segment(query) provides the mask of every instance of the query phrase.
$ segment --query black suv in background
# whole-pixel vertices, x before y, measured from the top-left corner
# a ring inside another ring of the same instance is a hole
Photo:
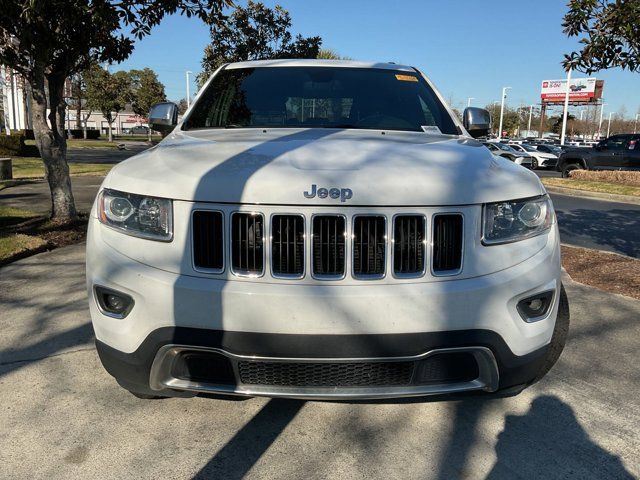
[[[597,170],[640,170],[640,133],[635,134],[621,134],[612,136],[600,142],[592,148],[570,148],[562,152],[557,163],[557,170],[561,172],[564,178],[568,177],[570,171],[578,169]]]

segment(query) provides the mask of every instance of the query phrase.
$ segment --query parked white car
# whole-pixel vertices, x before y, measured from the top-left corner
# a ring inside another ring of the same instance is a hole
[[[157,104],[150,113],[151,127],[168,135],[160,144],[115,166],[106,177],[91,213],[87,243],[87,287],[98,352],[105,368],[124,387],[139,397],[190,396],[201,393],[322,399],[363,399],[430,395],[470,391],[515,394],[544,375],[556,361],[565,343],[569,319],[567,301],[561,282],[559,238],[553,205],[536,175],[503,158],[495,158],[474,138],[486,134],[491,126],[488,111],[469,107],[461,124],[426,77],[413,67],[383,63],[307,60],[273,60],[225,65],[207,82],[180,124],[175,104]]]
[[[515,145],[508,145],[500,142],[492,141],[487,141],[483,143],[494,155],[509,159],[516,164],[531,169],[535,168],[534,163],[534,159],[531,155],[519,151],[512,147]]]
[[[509,146],[519,152],[527,154],[533,158],[533,163],[532,168],[535,169],[540,167],[547,168],[555,168],[558,160],[558,156],[551,153],[547,153],[540,151],[534,147],[526,144],[519,145],[513,144]]]

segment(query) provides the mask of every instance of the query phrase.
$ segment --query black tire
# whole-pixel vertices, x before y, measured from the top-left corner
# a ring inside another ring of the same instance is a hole
[[[562,175],[562,178],[569,178],[569,176],[570,172],[575,170],[582,169],[581,165],[577,163],[568,163],[563,166],[561,171]]]
[[[532,159],[532,170],[538,169],[539,168],[539,164],[537,159],[535,157],[533,158]]]
[[[129,390],[130,393],[134,396],[140,399],[148,400],[152,400],[163,399],[168,398],[168,397],[153,395],[141,393]]]
[[[557,317],[552,338],[546,353],[544,362],[532,383],[536,383],[548,373],[558,360],[566,344],[569,330],[570,320],[570,313],[568,299],[563,285],[561,286],[559,304]]]

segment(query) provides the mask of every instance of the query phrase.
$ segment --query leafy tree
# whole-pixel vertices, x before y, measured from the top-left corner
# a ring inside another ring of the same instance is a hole
[[[640,18],[640,0],[570,0],[569,5],[569,10],[564,18],[563,27],[565,33],[570,37],[581,37],[582,50],[565,55],[564,63],[565,69],[571,67],[589,74],[608,68],[619,67],[633,71],[640,72],[640,30],[638,22]]]
[[[141,70],[131,70],[129,74],[131,81],[131,104],[133,110],[137,115],[147,117],[151,107],[156,103],[161,102],[166,100],[164,85],[159,81],[155,72],[147,67]],[[149,129],[149,140],[151,140],[151,129]]]
[[[278,4],[272,9],[267,7],[262,3],[249,0],[246,7],[237,6],[229,16],[225,16],[221,22],[216,17],[210,26],[211,44],[205,47],[204,56],[202,61],[203,71],[198,76],[198,81],[202,84],[218,68],[225,63],[252,60],[279,58],[317,58],[322,41],[319,36],[305,37],[299,34],[294,37],[290,30],[292,24],[290,14]]]
[[[36,142],[45,167],[45,174],[51,190],[52,206],[52,218],[63,221],[75,218],[76,212],[66,158],[66,142],[64,132],[66,103],[63,95],[66,78],[85,69],[92,60],[100,62],[120,62],[132,53],[135,41],[147,35],[168,14],[179,13],[200,18],[214,24],[222,6],[227,5],[228,0],[0,0],[0,63],[17,71],[30,84],[33,124]]]
[[[106,70],[98,66],[90,70],[87,76],[87,107],[94,110],[99,110],[106,119],[109,125],[108,134],[109,143],[113,141],[112,128],[112,124],[116,115],[126,107],[127,103],[131,102],[133,97],[131,76],[126,71],[119,71],[112,74]]]
[[[86,140],[87,136],[87,122],[93,110],[87,108],[86,101],[86,95],[87,85],[86,78],[91,69],[97,67],[97,63],[92,63],[90,67],[71,75],[68,80],[70,85],[70,91],[71,95],[67,100],[68,105],[76,111],[76,129],[83,129],[83,135]]]
[[[503,118],[503,131],[506,131],[510,135],[516,131],[518,127],[520,118],[518,110],[511,108],[505,104]],[[492,103],[485,107],[490,113],[492,121],[492,128],[494,133],[498,134],[500,120],[501,104],[496,102]]]
[[[180,100],[174,101],[178,107],[178,111],[179,115],[183,115],[186,112],[187,108],[187,102],[186,98],[181,98]]]
[[[336,50],[330,49],[321,48],[318,53],[316,58],[320,59],[337,60],[351,60],[350,57],[341,56]]]

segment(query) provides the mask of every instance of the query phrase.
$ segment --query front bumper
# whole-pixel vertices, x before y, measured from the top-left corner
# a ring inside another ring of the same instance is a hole
[[[145,265],[116,251],[91,230],[87,241],[87,278],[91,314],[100,357],[104,365],[123,387],[135,392],[171,396],[188,396],[198,392],[279,397],[330,399],[417,396],[468,391],[494,391],[532,382],[539,372],[554,331],[560,295],[556,294],[549,315],[530,324],[522,320],[515,307],[520,299],[545,291],[560,291],[560,266],[558,235],[554,227],[541,248],[529,258],[503,270],[478,277],[392,284],[354,284],[350,285],[275,283],[262,280],[237,281],[180,275]],[[476,360],[477,376],[454,376],[440,383],[436,378],[416,379],[414,372],[406,382],[389,386],[375,384],[349,387],[332,378],[325,387],[311,382],[305,386],[245,383],[238,373],[238,362],[290,364],[281,368],[305,369],[306,365],[330,364],[329,369],[341,369],[347,363],[360,372],[382,363],[412,362],[412,373],[427,360],[441,354],[466,352]],[[219,382],[175,375],[173,361],[179,352],[204,351],[220,354],[230,360],[231,381]],[[126,293],[134,299],[136,305],[124,320],[101,314],[94,297],[95,285]]]
[[[122,353],[97,340],[97,349],[104,367],[123,387],[135,392],[163,396],[190,396],[200,393],[332,400],[351,399],[375,399],[450,394],[469,391],[490,392],[530,384],[541,370],[547,354],[547,345],[522,357],[514,355],[499,335],[485,330],[387,335],[281,335],[218,331],[167,327],[155,331],[132,353]],[[463,352],[469,352],[477,362],[478,370],[474,378],[460,378],[456,381],[413,382],[407,385],[345,387],[312,385],[300,386],[244,384],[238,374],[238,362],[277,362],[336,365],[344,362],[368,364],[372,362],[414,362],[413,379],[418,375],[420,362],[438,355],[459,355]],[[186,380],[176,373],[175,359],[182,352],[214,352],[232,358],[233,371],[231,381],[217,380],[208,381],[200,377]]]

